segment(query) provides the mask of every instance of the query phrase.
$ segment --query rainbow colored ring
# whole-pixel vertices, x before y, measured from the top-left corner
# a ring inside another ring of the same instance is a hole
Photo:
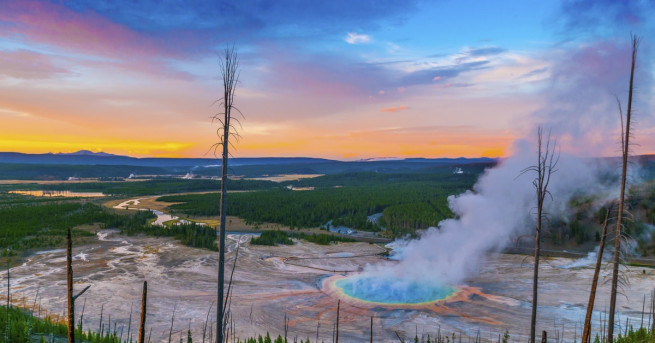
[[[367,278],[362,278],[362,274],[358,274],[347,277],[333,276],[324,281],[324,286],[329,292],[337,295],[341,298],[370,305],[386,306],[393,307],[422,307],[446,301],[456,296],[461,291],[459,287],[446,286],[444,287],[432,287],[414,283],[409,283],[409,290],[403,293],[404,299],[398,299],[392,294],[381,294],[381,290],[373,290],[374,294],[359,293],[355,290],[363,288],[359,287],[353,287],[353,281],[366,283]]]

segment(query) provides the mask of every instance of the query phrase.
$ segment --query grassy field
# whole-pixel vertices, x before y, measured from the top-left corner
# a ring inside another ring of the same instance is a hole
[[[138,181],[89,182],[71,182],[65,181],[45,183],[29,183],[23,182],[11,184],[0,184],[0,192],[14,190],[41,190],[62,191],[87,192],[100,192],[109,195],[117,195],[132,196],[195,192],[216,191],[220,190],[220,180],[200,179],[161,178],[157,179]],[[230,191],[245,190],[257,190],[268,189],[279,187],[279,184],[271,181],[259,180],[230,180]]]

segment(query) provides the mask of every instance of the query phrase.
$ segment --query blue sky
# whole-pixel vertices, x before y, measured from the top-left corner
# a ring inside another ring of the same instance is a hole
[[[648,1],[570,0],[558,1],[151,1],[4,1],[0,17],[0,112],[4,124],[0,131],[0,150],[32,152],[90,150],[144,156],[202,156],[216,139],[208,118],[216,109],[210,106],[220,92],[218,60],[223,48],[234,45],[240,53],[241,77],[236,101],[246,117],[235,156],[315,156],[348,159],[393,156],[504,156],[512,153],[513,142],[531,133],[537,123],[553,128],[569,150],[598,155],[614,155],[618,118],[614,95],[626,95],[630,33],[643,35],[638,76],[641,153],[655,152],[653,121],[653,67],[649,34],[654,32],[655,3]]]

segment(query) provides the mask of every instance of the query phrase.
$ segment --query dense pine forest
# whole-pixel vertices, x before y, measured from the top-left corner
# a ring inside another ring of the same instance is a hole
[[[285,187],[253,192],[234,193],[230,195],[227,213],[245,219],[247,223],[256,224],[265,222],[282,224],[294,228],[304,228],[321,227],[331,221],[333,225],[341,225],[367,231],[378,231],[386,228],[391,236],[401,236],[414,233],[419,229],[435,226],[442,220],[452,216],[447,200],[449,196],[458,194],[471,187],[482,169],[477,169],[467,174],[453,174],[451,168],[442,168],[439,172],[432,174],[409,173],[405,174],[353,173],[330,175],[283,184]],[[192,195],[164,196],[157,200],[175,203],[169,207],[173,212],[194,216],[205,216],[217,214],[219,196],[215,194],[194,194]],[[383,213],[378,225],[372,225],[366,217],[377,213]],[[312,190],[294,190],[293,188],[308,189]]]
[[[72,235],[75,244],[79,244],[95,236],[98,229],[119,229],[121,233],[129,235],[140,234],[145,234],[158,237],[172,237],[188,246],[216,250],[216,231],[210,227],[200,226],[193,223],[161,227],[149,225],[156,216],[151,211],[125,211],[119,212],[107,209],[95,203],[83,200],[63,200],[59,198],[37,198],[29,196],[26,198],[42,199],[31,204],[15,199],[19,196],[7,195],[3,197],[9,199],[0,206],[0,240],[1,254],[11,256],[41,248],[63,247],[67,228],[72,228]]]

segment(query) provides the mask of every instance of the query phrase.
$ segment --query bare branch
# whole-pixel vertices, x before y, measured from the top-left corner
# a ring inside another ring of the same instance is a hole
[[[73,300],[76,300],[78,298],[92,286],[90,285],[86,286],[82,291],[80,291],[77,295],[73,296]]]

